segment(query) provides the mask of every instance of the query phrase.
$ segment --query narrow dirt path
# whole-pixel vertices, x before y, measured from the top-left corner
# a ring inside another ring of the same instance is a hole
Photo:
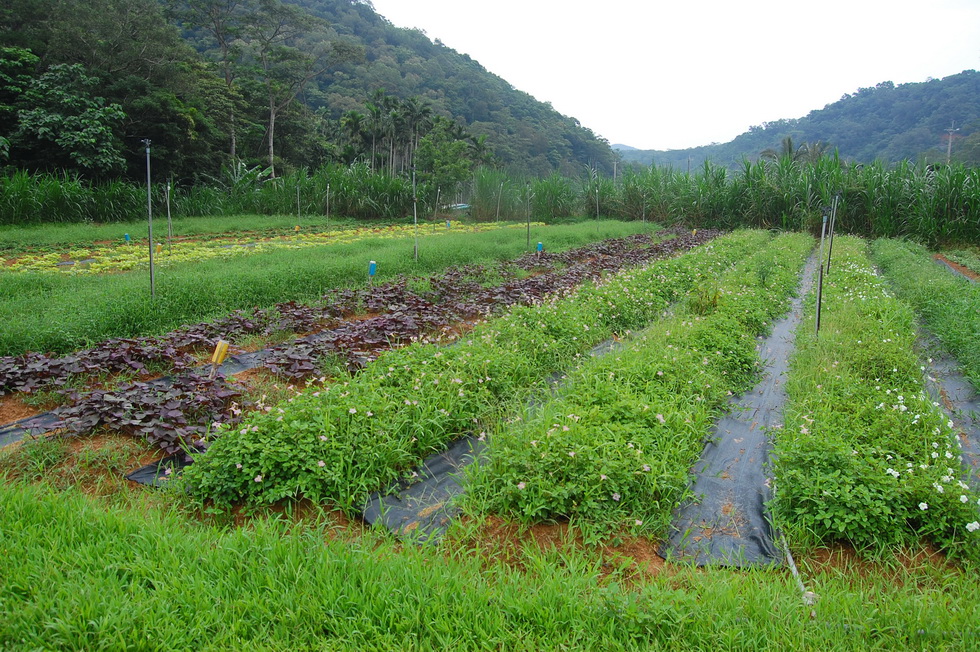
[[[764,504],[771,498],[770,479],[766,476],[769,445],[768,431],[779,428],[782,423],[782,410],[787,398],[784,387],[789,358],[794,348],[795,331],[802,318],[803,300],[813,285],[818,266],[818,257],[815,252],[805,264],[799,288],[787,315],[773,325],[772,335],[758,343],[757,350],[763,359],[763,378],[754,389],[733,401],[730,412],[717,423],[694,470],[696,478],[692,486],[696,499],[676,510],[671,534],[660,551],[666,559],[692,561],[699,566],[712,565],[743,567],[781,563],[783,554],[775,544]]]

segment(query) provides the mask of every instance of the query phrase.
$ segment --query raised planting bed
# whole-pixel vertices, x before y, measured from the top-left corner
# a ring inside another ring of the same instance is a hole
[[[793,545],[804,547],[845,541],[866,552],[883,554],[927,540],[954,556],[980,560],[980,496],[966,484],[953,424],[926,391],[924,365],[917,355],[915,315],[909,306],[895,297],[869,261],[864,240],[840,236],[835,243],[832,271],[825,280],[820,333],[814,334],[813,299],[798,336],[787,388],[790,397],[784,430],[776,436],[775,467],[776,480],[774,514]]]
[[[898,240],[883,239],[874,242],[871,249],[874,261],[879,265],[901,299],[909,303],[923,319],[925,324],[955,358],[963,371],[980,392],[980,286],[954,274],[933,262],[928,251],[921,246]]]
[[[689,472],[711,434],[711,427],[732,395],[748,390],[756,377],[759,359],[755,349],[755,337],[766,332],[774,318],[786,310],[787,300],[798,284],[799,271],[813,243],[806,235],[786,235],[771,239],[768,233],[755,231],[749,252],[692,286],[675,308],[675,314],[634,335],[613,353],[587,362],[570,373],[559,396],[533,411],[530,417],[513,419],[497,428],[489,439],[488,458],[474,473],[469,502],[472,509],[506,515],[528,523],[567,520],[590,540],[625,531],[659,538],[668,534],[673,511],[688,495]]]
[[[233,341],[246,336],[310,330],[341,323],[327,330],[269,350],[234,357],[221,370],[233,374],[262,365],[289,378],[302,380],[319,371],[327,355],[331,364],[340,363],[343,377],[382,351],[418,339],[451,339],[470,326],[473,318],[484,317],[516,303],[532,303],[618,269],[687,249],[714,236],[707,231],[696,237],[685,232],[661,242],[642,235],[608,241],[556,254],[531,254],[493,268],[471,266],[420,279],[401,280],[368,289],[348,289],[331,294],[317,305],[281,304],[271,311],[255,310],[248,314],[236,313],[223,320],[184,328],[164,337],[108,342],[94,349],[63,357],[32,355],[0,359],[0,389],[33,390],[52,387],[67,397],[67,404],[46,415],[0,429],[3,443],[63,426],[79,434],[103,425],[142,435],[171,453],[201,446],[212,422],[237,423],[242,408],[239,385],[225,383],[222,374],[212,381],[191,367],[198,362],[188,351],[213,346],[220,336]],[[179,376],[158,381],[126,383],[110,391],[82,391],[64,386],[95,373],[146,372],[148,364],[160,371],[169,363]],[[355,317],[365,310],[376,316],[365,319]]]
[[[301,494],[317,501],[329,501],[348,511],[359,510],[369,493],[410,472],[419,461],[459,438],[482,431],[503,413],[525,404],[532,395],[539,394],[549,375],[573,365],[589,348],[613,335],[642,327],[661,316],[666,308],[691,288],[709,282],[769,237],[764,234],[743,232],[721,238],[687,255],[621,273],[608,280],[534,306],[518,306],[500,318],[479,326],[452,347],[418,343],[384,354],[349,381],[305,393],[265,414],[256,415],[235,428],[220,428],[218,438],[185,474],[190,491],[221,506],[241,502],[264,504]]]

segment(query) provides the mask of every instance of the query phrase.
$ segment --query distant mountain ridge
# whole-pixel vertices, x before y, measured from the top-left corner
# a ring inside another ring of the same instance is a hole
[[[614,145],[623,161],[647,165],[669,165],[676,168],[699,167],[706,161],[736,169],[743,159],[755,160],[766,148],[778,150],[783,139],[790,136],[796,143],[821,141],[838,150],[843,159],[866,163],[878,159],[889,162],[906,161],[946,162],[948,130],[954,124],[952,158],[973,165],[980,164],[980,73],[972,69],[940,79],[896,85],[887,81],[868,88],[862,88],[799,119],[785,119],[754,126],[730,142],[676,150],[642,150]]]

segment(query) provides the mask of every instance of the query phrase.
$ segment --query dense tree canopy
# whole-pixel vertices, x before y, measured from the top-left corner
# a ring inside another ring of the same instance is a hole
[[[121,176],[139,180],[144,173],[143,138],[152,141],[154,175],[200,182],[239,162],[267,167],[271,177],[289,169],[360,160],[388,173],[407,174],[423,144],[429,165],[454,151],[468,171],[474,164],[496,164],[520,173],[549,174],[554,171],[577,175],[592,165],[611,172],[613,154],[607,143],[577,123],[512,87],[468,57],[427,38],[421,31],[395,28],[361,0],[8,0],[0,11],[0,160],[10,167],[38,171],[69,171],[95,180]],[[458,176],[458,160],[446,178]],[[438,133],[424,140],[436,123]],[[444,173],[426,169],[431,177]]]

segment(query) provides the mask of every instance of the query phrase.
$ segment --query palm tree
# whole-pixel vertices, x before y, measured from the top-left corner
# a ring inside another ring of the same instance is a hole
[[[798,161],[806,157],[807,149],[807,144],[803,143],[797,148],[795,147],[791,136],[785,136],[782,141],[781,147],[778,151],[772,148],[768,148],[760,153],[760,158],[768,159],[776,161],[784,159],[788,159],[791,161]]]

